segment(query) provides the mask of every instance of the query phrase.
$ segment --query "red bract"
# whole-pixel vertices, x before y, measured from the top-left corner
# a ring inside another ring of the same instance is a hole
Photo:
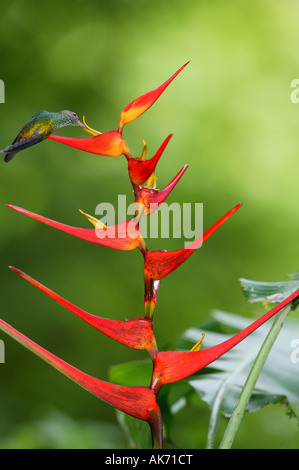
[[[162,439],[161,430],[161,417],[155,394],[150,388],[138,386],[134,387],[127,387],[106,382],[91,376],[77,369],[40,346],[22,334],[10,325],[0,319],[0,329],[5,332],[66,376],[102,400],[129,415],[149,423],[153,433],[155,446],[160,448]]]
[[[149,215],[157,210],[158,206],[164,202],[170,193],[174,188],[188,167],[188,165],[185,165],[171,182],[164,188],[160,190],[143,187],[137,192],[137,197],[135,201],[138,204],[140,204],[145,207],[145,214]]]
[[[171,133],[165,140],[156,153],[151,159],[147,160],[143,160],[139,158],[128,158],[128,166],[129,176],[132,183],[138,186],[144,184],[152,174],[155,170],[157,164],[164,150],[172,136]]]
[[[217,229],[241,207],[240,203],[232,209],[201,236],[186,248],[179,250],[170,252],[164,251],[144,251],[144,283],[145,287],[144,302],[144,317],[152,319],[156,308],[158,295],[160,284],[160,280],[167,276],[176,269],[198,249]]]
[[[84,138],[72,138],[55,135],[51,134],[48,138],[55,141],[65,144],[74,148],[98,155],[113,157],[124,155],[128,158],[131,156],[130,152],[126,143],[120,132],[117,130],[113,130],[92,137]]]
[[[141,232],[140,232],[137,224],[133,220],[124,222],[117,225],[103,228],[87,229],[70,226],[57,222],[34,213],[22,208],[12,205],[8,205],[6,206],[50,226],[89,242],[114,249],[123,251],[132,250],[139,247],[143,250],[143,240]]]
[[[144,271],[144,275],[146,279],[160,280],[168,275],[180,266],[185,261],[227,220],[242,206],[238,204],[220,219],[201,236],[186,248],[175,251],[168,252],[166,251],[150,251],[145,254]]]
[[[153,359],[157,352],[157,346],[152,327],[152,323],[150,320],[143,318],[136,318],[124,321],[112,320],[93,315],[83,310],[60,296],[20,270],[13,267],[9,267],[15,272],[50,297],[83,320],[111,338],[131,348],[141,350],[147,350]]]
[[[158,352],[154,362],[154,369],[152,377],[152,387],[157,393],[162,385],[179,381],[186,378],[210,364],[234,347],[276,314],[299,296],[299,288],[286,299],[272,309],[243,330],[238,333],[229,339],[218,345],[205,349],[193,352],[167,351]]]
[[[121,132],[124,125],[134,120],[144,113],[144,112],[150,108],[176,76],[184,69],[189,62],[187,62],[173,75],[167,81],[157,88],[151,91],[144,94],[138,98],[133,101],[124,108],[121,114],[119,126],[119,131]]]

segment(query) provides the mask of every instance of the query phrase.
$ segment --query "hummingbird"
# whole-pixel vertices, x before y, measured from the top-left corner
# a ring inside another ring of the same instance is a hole
[[[48,138],[54,130],[66,126],[79,126],[86,129],[88,127],[79,121],[77,114],[69,110],[65,110],[58,112],[50,112],[43,110],[31,118],[23,127],[11,145],[0,151],[0,152],[5,154],[4,162],[9,162],[14,157],[17,152],[24,150]]]

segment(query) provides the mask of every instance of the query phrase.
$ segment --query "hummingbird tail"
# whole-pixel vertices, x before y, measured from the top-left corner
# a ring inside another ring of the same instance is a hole
[[[48,137],[48,135],[42,135],[35,131],[33,135],[29,137],[15,142],[11,145],[0,151],[0,153],[5,153],[6,155],[4,159],[5,163],[9,161],[13,158],[16,153],[26,149],[40,142]]]
[[[7,162],[11,161],[16,154],[17,153],[8,153],[10,154],[6,154],[4,158],[4,161]],[[3,150],[2,153],[4,153]]]

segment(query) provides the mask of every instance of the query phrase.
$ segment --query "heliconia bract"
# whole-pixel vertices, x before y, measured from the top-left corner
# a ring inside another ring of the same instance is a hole
[[[143,160],[139,158],[128,158],[128,165],[129,177],[132,183],[136,185],[141,185],[145,183],[155,170],[157,164],[161,156],[172,136],[173,135],[169,135],[164,141],[156,153],[153,157],[147,160]]]
[[[132,220],[121,223],[115,226],[91,229],[79,228],[60,223],[34,213],[25,209],[11,205],[7,205],[9,208],[28,216],[45,224],[60,230],[76,237],[95,244],[122,251],[132,250],[141,246],[143,242],[143,238],[137,224]]]
[[[184,69],[189,62],[187,62],[173,75],[164,83],[157,88],[151,91],[144,94],[138,98],[134,100],[124,108],[121,114],[119,126],[119,131],[122,131],[123,126],[127,123],[131,122],[137,118],[150,108],[176,76]]]
[[[17,268],[11,266],[10,269],[11,269],[51,298],[89,324],[111,338],[131,348],[148,351],[152,358],[154,358],[157,352],[157,346],[153,331],[153,326],[151,321],[145,318],[135,318],[128,320],[113,320],[93,315],[76,306],[31,277]]]
[[[239,209],[243,205],[238,204],[220,219],[203,234],[203,235],[193,242],[186,248],[174,251],[166,252],[168,251],[148,251],[145,255],[144,269],[145,277],[155,280],[161,280],[175,270],[195,252],[211,235]]]
[[[82,150],[86,152],[104,156],[113,157],[124,155],[128,158],[131,156],[128,146],[121,134],[118,130],[113,130],[92,137],[82,138],[73,138],[55,135],[53,134],[48,137],[51,140],[62,143],[77,149]]]

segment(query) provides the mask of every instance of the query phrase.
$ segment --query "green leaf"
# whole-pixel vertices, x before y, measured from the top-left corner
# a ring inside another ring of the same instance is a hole
[[[115,410],[117,419],[120,426],[123,431],[128,443],[129,447],[132,449],[151,449],[151,440],[148,423],[145,422],[132,417],[118,410]]]
[[[258,390],[254,390],[248,403],[246,409],[246,411],[250,412],[259,410],[266,406],[270,404],[283,404],[287,401],[285,395],[276,394],[272,394],[268,392]],[[239,386],[231,387],[231,393],[225,395],[224,406],[224,410],[233,410],[243,388]],[[231,411],[229,414],[224,413],[227,417],[231,415]]]
[[[215,402],[220,399],[221,403],[220,409],[226,416],[230,415],[238,397],[238,392],[244,383],[254,360],[270,328],[269,322],[268,322],[230,351],[213,363],[213,369],[219,369],[209,374],[202,374],[188,381],[196,390],[202,398],[212,408]],[[260,408],[265,403],[275,403],[284,399],[296,406],[299,406],[299,386],[298,363],[292,359],[295,341],[299,336],[299,322],[293,319],[288,318],[276,342],[271,351],[256,385],[255,392],[250,401],[249,406],[250,411],[254,411]],[[250,324],[253,320],[233,314],[219,311],[215,311],[213,316],[220,324],[241,330]],[[208,331],[205,337],[203,347],[209,347],[228,339],[229,335]],[[185,332],[184,338],[190,340],[190,347],[201,334],[202,329],[192,328]]]
[[[121,384],[127,386],[149,386],[153,369],[152,360],[145,360],[143,361],[134,361],[127,363],[111,366],[109,369],[109,379],[112,383]]]
[[[280,282],[262,282],[245,279],[243,278],[239,279],[240,285],[243,292],[247,300],[251,303],[256,302],[260,302],[265,301],[273,303],[277,303],[282,301],[294,292],[299,288],[299,272],[290,275],[292,280]]]
[[[266,336],[271,327],[268,322],[245,340],[213,363],[213,368],[218,368],[209,374],[201,374],[189,381],[202,399],[209,405],[211,412],[207,442],[208,447],[215,447],[220,415],[231,416],[253,363]],[[267,359],[246,407],[246,411],[256,411],[269,404],[284,403],[289,409],[291,404],[299,406],[299,392],[298,363],[292,359],[294,341],[299,335],[299,322],[288,318]],[[225,328],[229,327],[239,330],[243,329],[253,321],[237,315],[218,311],[215,311],[213,317]],[[204,347],[209,347],[226,340],[230,336],[220,333],[206,332]],[[190,341],[190,347],[203,331],[194,328],[187,331],[184,337]],[[205,370],[209,370],[209,366]]]
[[[298,272],[292,273],[291,273],[287,276],[291,279],[295,280],[299,280],[299,270]]]

